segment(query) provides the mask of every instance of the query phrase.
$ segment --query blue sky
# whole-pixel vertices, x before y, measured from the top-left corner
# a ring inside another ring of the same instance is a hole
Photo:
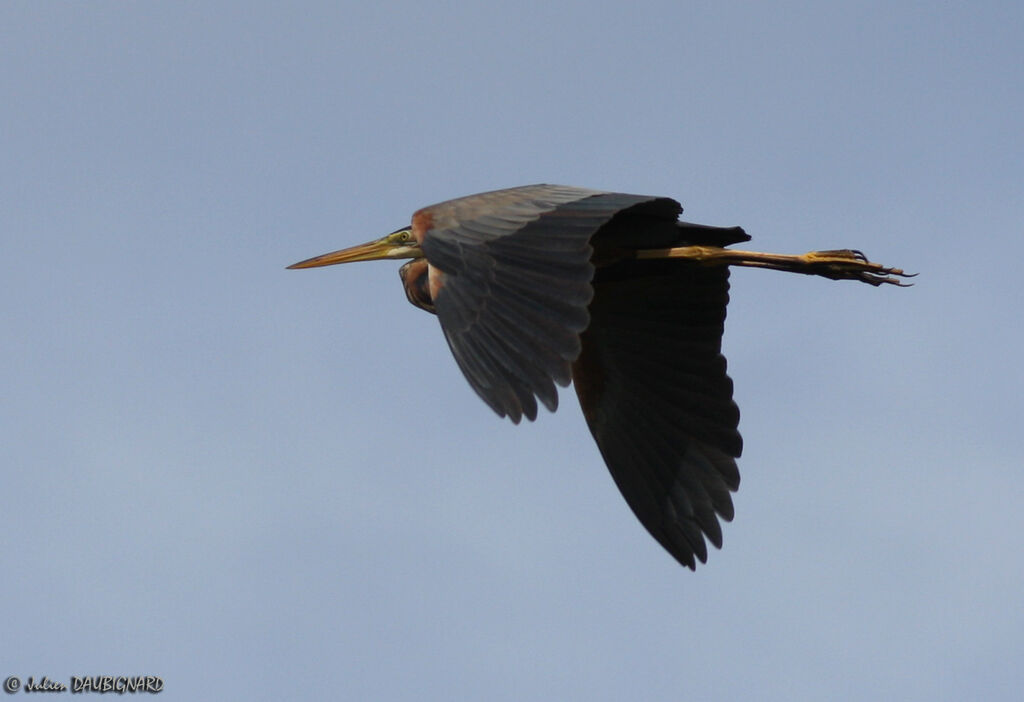
[[[1015,700],[1024,682],[1024,460],[1015,436],[1024,409],[1019,278],[1024,220],[1024,10],[1019,2],[545,3],[4,2],[0,9],[0,321],[0,473],[3,485],[0,676],[160,674],[169,699],[930,700]],[[877,260],[922,273],[913,289],[883,289],[756,270],[735,270],[725,342],[746,440],[736,520],[725,528],[725,547],[694,574],[679,567],[637,524],[607,474],[570,391],[558,413],[518,428],[493,416],[461,379],[434,318],[409,306],[390,262],[295,272],[284,265],[395,230],[418,207],[463,194],[538,181],[677,197],[692,221],[745,227],[759,249],[782,252],[854,246]]]

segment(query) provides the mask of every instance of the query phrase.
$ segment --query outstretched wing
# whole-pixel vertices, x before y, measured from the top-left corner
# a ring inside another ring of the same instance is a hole
[[[557,408],[557,385],[567,386],[572,378],[572,363],[581,352],[580,334],[591,323],[587,307],[593,296],[592,235],[622,212],[638,212],[665,225],[674,222],[682,208],[672,199],[596,191],[564,186],[536,185],[473,195],[423,209],[413,219],[426,228],[421,244],[431,268],[431,291],[439,320],[454,357],[473,389],[494,411],[518,423],[523,415],[533,421],[537,412],[537,398],[550,410]]]
[[[728,269],[708,268],[684,261],[628,261],[599,270],[594,280],[595,296],[590,308],[592,322],[582,337],[582,352],[573,368],[575,385],[588,425],[620,491],[645,528],[682,564],[695,569],[695,557],[705,563],[707,555],[706,539],[721,548],[722,534],[718,517],[729,522],[734,515],[730,492],[738,489],[740,479],[735,460],[743,448],[738,428],[739,411],[732,398],[732,387],[720,349],[728,295]],[[747,238],[738,228],[732,238]]]

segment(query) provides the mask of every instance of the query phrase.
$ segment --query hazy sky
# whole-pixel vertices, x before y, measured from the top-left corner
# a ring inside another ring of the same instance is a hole
[[[1018,700],[1024,682],[1024,455],[1017,435],[1024,412],[1020,272],[1024,256],[1024,6],[1015,2],[516,2],[22,2],[0,3],[0,490],[4,504],[0,525],[0,677],[153,674],[165,679],[163,699],[534,700]],[[677,197],[692,221],[745,227],[759,249],[784,252],[849,246],[922,275],[905,291],[751,270],[734,271],[725,347],[742,412],[743,482],[724,544],[695,574],[681,568],[645,533],[616,491],[569,391],[559,412],[518,428],[493,416],[461,378],[434,318],[407,304],[393,262],[285,272],[286,264],[395,230],[419,207],[459,195],[535,181]]]

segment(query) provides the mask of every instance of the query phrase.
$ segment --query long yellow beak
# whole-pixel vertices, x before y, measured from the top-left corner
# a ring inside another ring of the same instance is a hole
[[[396,244],[391,235],[388,237],[318,256],[290,265],[287,269],[299,269],[325,266],[350,262],[386,259],[414,258],[422,255],[421,249],[416,245]]]

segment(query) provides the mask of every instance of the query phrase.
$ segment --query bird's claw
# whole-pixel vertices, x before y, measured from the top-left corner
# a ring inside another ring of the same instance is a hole
[[[801,257],[809,269],[807,272],[836,280],[847,279],[860,281],[876,286],[888,284],[904,287],[913,285],[900,279],[916,276],[918,274],[909,274],[898,268],[884,266],[870,261],[862,251],[849,249],[812,251]]]

